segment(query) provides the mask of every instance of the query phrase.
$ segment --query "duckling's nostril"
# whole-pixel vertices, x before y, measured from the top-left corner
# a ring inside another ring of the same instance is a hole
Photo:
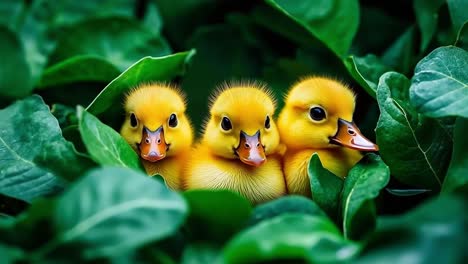
[[[245,147],[248,148],[250,148],[250,144],[249,143],[245,143]]]
[[[349,130],[347,131],[349,135],[354,136],[355,135],[355,131],[351,129],[347,129]]]

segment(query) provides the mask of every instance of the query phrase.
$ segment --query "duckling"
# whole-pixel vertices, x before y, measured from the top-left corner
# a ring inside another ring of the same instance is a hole
[[[170,189],[180,190],[180,179],[182,171],[182,166],[188,157],[191,147],[193,139],[193,131],[191,123],[185,113],[186,107],[185,97],[179,89],[160,83],[142,85],[129,92],[125,100],[124,107],[126,113],[126,117],[120,131],[122,136],[138,154],[147,173],[152,176],[156,174],[162,175]]]
[[[226,84],[222,87],[212,96],[209,121],[205,122],[203,135],[201,141],[193,150],[184,174],[183,183],[186,189],[226,189],[234,191],[244,196],[254,204],[265,202],[286,194],[286,187],[281,166],[281,157],[278,153],[279,135],[276,125],[272,117],[275,111],[275,104],[271,94],[265,87],[257,83],[243,83],[239,84]]]
[[[361,151],[378,151],[378,146],[365,138],[352,120],[355,107],[355,95],[346,85],[332,79],[320,77],[309,77],[300,81],[291,88],[285,100],[285,105],[281,111],[278,120],[278,127],[282,143],[286,145],[287,150],[284,156],[283,168],[289,193],[310,196],[310,187],[308,175],[308,163],[312,153],[318,153],[323,166],[338,176],[344,178],[348,172],[362,157]]]

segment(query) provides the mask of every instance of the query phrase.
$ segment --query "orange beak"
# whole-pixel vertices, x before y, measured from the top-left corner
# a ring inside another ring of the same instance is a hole
[[[357,126],[353,122],[349,122],[342,119],[338,119],[338,130],[335,136],[330,138],[330,143],[341,145],[349,148],[364,151],[378,151],[379,147],[368,139],[364,137]]]
[[[266,158],[263,146],[260,140],[260,131],[257,131],[254,135],[250,136],[245,133],[246,132],[241,131],[240,135],[240,139],[239,146],[235,150],[236,153],[241,161],[246,164],[257,167],[261,165],[266,162]]]
[[[143,129],[142,135],[142,139],[139,145],[140,155],[144,159],[151,162],[155,162],[164,158],[165,158],[168,147],[165,141],[163,128],[161,125],[156,131],[152,131],[145,127]]]

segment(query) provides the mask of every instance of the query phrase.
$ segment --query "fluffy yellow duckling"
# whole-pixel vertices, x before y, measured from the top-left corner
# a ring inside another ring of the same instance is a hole
[[[281,166],[281,158],[277,151],[279,143],[279,134],[272,118],[275,110],[274,102],[265,87],[252,83],[250,84],[228,84],[219,91],[212,101],[209,121],[205,123],[204,132],[201,141],[193,151],[187,166],[187,170],[184,174],[184,186],[188,189],[228,189],[239,193],[255,204],[264,202],[286,194],[286,188]]]
[[[143,85],[131,91],[126,98],[124,105],[126,117],[121,129],[120,134],[132,147],[139,155],[146,172],[150,175],[161,174],[170,188],[176,190],[180,189],[180,179],[183,165],[188,157],[193,139],[193,130],[189,120],[185,114],[186,106],[184,96],[179,89],[160,83],[155,84]]]
[[[283,168],[289,193],[306,195],[310,195],[310,187],[307,170],[309,160],[312,154],[317,152],[324,167],[339,176],[344,178],[348,172],[362,157],[361,151],[377,151],[379,147],[364,137],[358,128],[353,122],[353,114],[355,106],[355,95],[347,86],[337,81],[321,77],[310,77],[302,80],[293,86],[286,98],[285,105],[279,116],[278,125],[282,143],[286,145],[287,150],[284,156]]]

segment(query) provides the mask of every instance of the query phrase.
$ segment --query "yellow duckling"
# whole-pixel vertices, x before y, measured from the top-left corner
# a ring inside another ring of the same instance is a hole
[[[184,174],[184,186],[188,189],[228,189],[239,193],[255,204],[264,202],[286,194],[286,188],[281,166],[281,158],[277,151],[279,143],[279,134],[272,118],[275,111],[275,105],[268,91],[257,84],[226,84],[217,94],[212,101],[209,121],[205,123],[204,132],[201,141],[193,151],[187,166],[187,170]]]
[[[358,128],[353,122],[353,114],[355,106],[355,94],[345,85],[337,81],[321,77],[309,77],[299,82],[293,86],[286,98],[285,105],[279,116],[278,127],[281,137],[282,143],[286,145],[287,150],[284,156],[283,168],[289,193],[306,195],[310,195],[310,187],[307,170],[310,157],[314,152],[318,153],[323,166],[335,174],[344,178],[348,172],[362,157],[361,151],[377,151],[379,147],[363,136]]]
[[[193,130],[189,120],[185,114],[186,106],[184,96],[181,91],[177,89],[164,84],[156,83],[158,84],[143,85],[131,91],[126,98],[124,105],[126,117],[121,129],[120,134],[132,147],[139,155],[146,172],[150,175],[161,174],[170,188],[176,190],[180,190],[180,178],[182,170],[182,166],[188,157],[193,139]]]

